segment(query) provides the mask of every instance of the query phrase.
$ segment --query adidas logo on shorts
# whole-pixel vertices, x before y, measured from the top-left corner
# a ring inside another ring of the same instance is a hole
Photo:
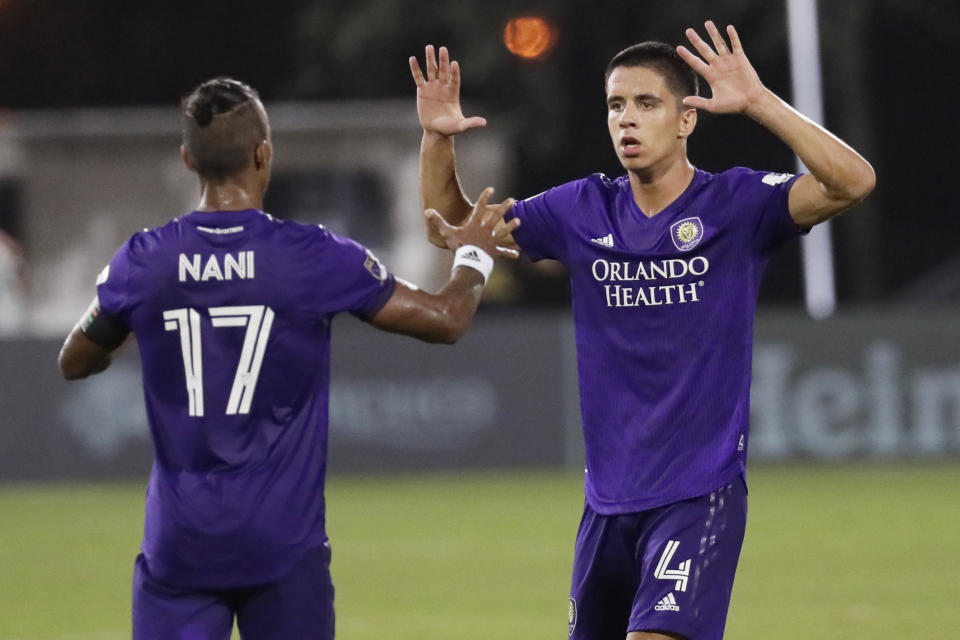
[[[660,600],[658,604],[654,608],[655,611],[679,611],[680,609],[672,592],[667,595],[667,596]]]

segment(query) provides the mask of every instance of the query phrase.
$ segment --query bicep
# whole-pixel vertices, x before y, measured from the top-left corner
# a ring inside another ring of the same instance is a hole
[[[110,356],[117,347],[106,347],[96,343],[87,336],[78,325],[68,336],[59,354],[58,365],[63,377],[69,380],[83,378],[102,371],[108,367],[110,362]]]
[[[118,319],[105,313],[101,310],[98,298],[94,298],[93,302],[67,338],[58,357],[58,365],[63,376],[68,379],[82,378],[102,371],[110,365],[110,356],[124,341],[131,331]]]
[[[831,193],[829,189],[813,175],[807,174],[799,177],[792,185],[788,196],[788,208],[791,217],[798,226],[806,228],[812,227],[837,215],[856,204],[858,200],[851,200],[843,195]]]

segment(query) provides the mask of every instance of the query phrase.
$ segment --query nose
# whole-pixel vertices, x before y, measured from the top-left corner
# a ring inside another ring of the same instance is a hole
[[[639,119],[639,113],[635,105],[631,103],[627,103],[624,107],[620,114],[619,125],[622,128],[629,128],[637,126]]]

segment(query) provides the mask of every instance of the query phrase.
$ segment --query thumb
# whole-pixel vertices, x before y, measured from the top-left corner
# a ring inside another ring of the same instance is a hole
[[[465,118],[461,120],[458,126],[458,132],[462,133],[471,129],[486,126],[487,122],[485,118],[481,117],[471,117],[469,118]]]
[[[699,96],[688,96],[683,98],[683,105],[690,108],[710,110],[711,100]]]
[[[423,211],[424,222],[429,230],[434,233],[443,237],[446,237],[447,233],[451,230],[450,226],[435,209],[430,208]]]

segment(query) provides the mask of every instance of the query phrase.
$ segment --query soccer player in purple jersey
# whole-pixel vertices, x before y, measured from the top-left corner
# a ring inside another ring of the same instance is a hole
[[[570,271],[586,457],[585,506],[576,541],[569,607],[569,636],[581,640],[721,639],[746,522],[745,460],[747,451],[753,318],[759,282],[770,256],[779,245],[856,204],[875,187],[873,168],[849,146],[787,105],[764,86],[745,55],[735,28],[727,27],[728,43],[712,22],[705,23],[712,47],[691,28],[685,33],[700,57],[686,49],[649,41],[625,49],[611,60],[605,75],[609,133],[626,175],[612,180],[598,173],[516,203],[507,217],[523,221],[510,242],[534,260],[549,258],[562,261]],[[472,207],[460,189],[455,168],[453,135],[485,124],[484,118],[464,118],[459,103],[460,71],[444,48],[426,47],[426,78],[415,58],[410,58],[423,134],[420,175],[423,204],[441,210],[450,224],[465,219]],[[781,138],[809,168],[810,175],[795,176],[737,168],[713,175],[691,165],[685,144],[697,124],[697,110],[746,114]],[[697,73],[709,82],[712,97],[698,97]],[[442,246],[442,238],[427,230],[431,241]]]
[[[367,249],[320,226],[277,220],[262,211],[273,155],[267,114],[254,89],[233,79],[217,78],[202,84],[183,100],[183,161],[200,177],[201,195],[197,210],[160,227],[135,233],[100,274],[95,302],[64,344],[58,364],[67,379],[81,378],[107,368],[112,352],[133,331],[142,358],[144,391],[156,456],[148,485],[142,552],[135,562],[133,592],[133,637],[138,640],[228,640],[235,619],[243,638],[270,640],[332,639],[334,635],[333,589],[329,574],[330,548],[325,530],[324,485],[327,441],[331,320],[346,310],[380,329],[434,342],[455,342],[470,325],[495,255],[512,256],[517,252],[498,247],[518,223],[501,220],[510,203],[488,208],[489,188],[481,195],[475,212],[454,228],[433,211],[425,211],[426,222],[458,255],[449,281],[435,296],[393,277]]]

